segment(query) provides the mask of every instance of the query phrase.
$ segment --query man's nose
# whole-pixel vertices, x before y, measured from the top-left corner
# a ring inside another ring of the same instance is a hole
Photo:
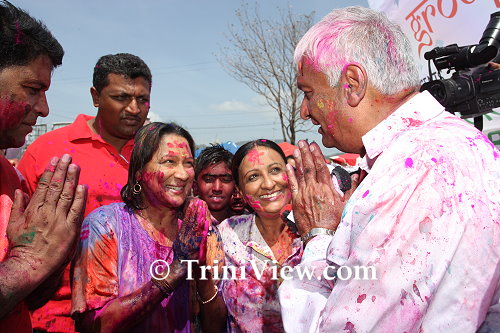
[[[305,97],[304,96],[302,103],[301,102],[300,114],[301,118],[305,120],[309,119],[310,117],[309,115],[308,104]]]
[[[40,96],[36,102],[33,106],[33,111],[39,116],[44,117],[48,116],[49,112],[49,109],[47,101],[45,92],[40,92]]]
[[[213,187],[213,191],[219,192],[222,191],[222,184],[221,180],[217,178],[214,182]]]
[[[138,102],[136,98],[132,97],[130,102],[127,106],[126,111],[132,114],[136,114],[140,113],[140,110]]]

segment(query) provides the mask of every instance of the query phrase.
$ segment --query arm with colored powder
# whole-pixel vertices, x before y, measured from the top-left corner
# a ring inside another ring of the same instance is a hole
[[[30,311],[33,311],[45,305],[52,297],[57,290],[61,287],[63,274],[67,265],[63,265],[50,276],[40,285],[26,298],[26,302]]]
[[[159,303],[165,299],[166,295],[152,282],[147,282],[144,286],[126,296],[113,299],[102,308],[75,314],[74,316],[76,329],[82,332],[118,332],[127,331],[133,328],[148,316]],[[185,278],[187,268],[177,260],[174,260],[170,266],[170,274],[165,280],[174,290]]]
[[[78,185],[79,167],[70,163],[72,158],[66,154],[61,160],[54,157],[42,177],[33,197],[27,205],[22,191],[16,190],[15,197],[7,229],[7,236],[10,242],[10,247],[7,257],[0,265],[0,318],[9,313],[18,303],[24,299],[62,266],[67,265],[73,256],[76,241],[79,234],[86,197],[86,188]]]
[[[358,175],[352,175],[351,189],[342,196],[336,191],[319,146],[315,142],[310,145],[306,142],[300,140],[299,145],[300,149],[299,154],[293,154],[296,162],[296,171],[287,164],[287,173],[292,193],[293,212],[297,228],[300,234],[304,235],[313,228],[323,228],[335,231],[341,220],[341,216],[346,203],[358,186]],[[278,290],[284,326],[287,332],[316,332],[319,324],[320,315],[326,305],[329,296],[334,286],[333,280],[324,279],[322,274],[330,265],[327,261],[327,250],[333,236],[327,235],[318,235],[306,241],[301,262],[293,273],[295,278],[283,282]],[[313,273],[313,278],[305,280],[295,274],[299,271],[307,270]]]
[[[207,280],[200,280],[200,271],[196,271],[195,275],[198,295],[200,300],[199,304],[201,309],[200,313],[203,332],[224,332],[227,320],[227,309],[223,300],[218,290],[219,281],[214,281],[209,270],[207,273]],[[216,228],[213,228],[207,238],[207,257],[206,264],[213,267],[217,264],[221,268],[224,264],[224,254],[222,246],[222,240],[220,234]]]
[[[221,260],[221,249],[217,250],[222,244],[219,234],[213,232],[209,237],[208,235],[212,219],[206,203],[202,200],[195,198],[188,198],[182,216],[183,223],[177,239],[173,246],[175,255],[182,260],[198,260],[201,265],[206,264],[207,260],[213,263],[213,259]],[[226,322],[227,312],[225,305],[217,290],[210,274],[208,274],[207,280],[199,280],[200,272],[197,266],[194,275],[196,280],[198,296],[201,300],[200,304],[201,310],[201,319],[202,327],[204,332],[219,332],[223,331]]]
[[[498,261],[495,233],[498,228],[498,214],[492,215],[488,206],[493,199],[487,193],[488,188],[499,188],[480,180],[488,172],[480,173],[459,167],[467,164],[457,162],[453,165],[449,161],[461,161],[457,154],[446,156],[442,145],[416,146],[406,145],[396,152],[386,151],[383,157],[392,164],[382,170],[375,170],[367,181],[346,208],[346,213],[328,250],[328,259],[343,267],[374,267],[377,278],[355,278],[337,279],[326,302],[322,301],[319,310],[312,311],[304,306],[293,307],[291,301],[283,317],[287,331],[305,332],[324,331],[334,332],[346,330],[367,332],[406,331],[447,331],[474,332],[481,323],[494,290],[496,267],[493,262]],[[313,295],[317,286],[311,288],[309,284],[316,281],[297,281],[279,299],[301,293]],[[306,329],[294,330],[294,324],[306,314],[317,317]],[[412,163],[408,163],[408,156],[412,156]]]
[[[105,305],[92,310],[80,312],[77,308],[74,315],[77,329],[83,332],[117,332],[130,330],[147,317],[156,306],[168,296],[161,291],[157,284],[152,281],[147,283],[137,290],[126,296],[115,298],[101,303]],[[187,209],[183,217],[190,216],[183,222],[177,238],[173,243],[174,259],[170,266],[170,274],[163,280],[173,290],[186,279],[187,267],[180,261],[187,259],[198,260],[200,251],[200,243],[206,240],[205,224],[196,222],[204,220],[198,215],[198,211]],[[87,268],[80,262],[85,261],[99,265],[100,258],[84,258],[89,254],[94,255],[90,253],[82,253],[76,263],[73,281],[74,290],[87,289],[78,285],[78,280],[85,279],[86,274],[84,270],[95,270],[95,268]],[[99,245],[101,253],[107,253],[114,250],[110,248],[118,246],[115,241],[101,242]],[[95,227],[95,224],[85,220],[84,228],[88,225]],[[106,230],[102,230],[100,234],[113,234]],[[105,271],[116,270],[116,267],[112,268],[106,267]],[[82,249],[87,249],[90,247],[83,244]],[[92,213],[87,219],[93,219]],[[75,303],[75,294],[72,301]]]

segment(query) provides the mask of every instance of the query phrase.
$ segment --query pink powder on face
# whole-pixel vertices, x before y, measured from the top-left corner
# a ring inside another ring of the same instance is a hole
[[[354,119],[350,118],[347,120],[352,123],[354,121],[352,120]]]
[[[188,148],[188,146],[186,142],[179,142],[175,141],[174,143],[176,144],[176,147],[181,148]]]
[[[328,129],[332,129],[334,124],[336,123],[335,119],[336,115],[337,112],[333,110],[333,111],[328,112],[328,114],[326,116],[326,121],[328,125],[327,126]],[[334,133],[329,133],[332,134]]]
[[[344,88],[347,89],[349,88],[349,85],[348,84],[344,84]]]
[[[261,156],[265,153],[264,152],[260,152],[256,149],[252,149],[248,154],[248,161],[253,164],[251,165],[253,166],[257,165],[255,164],[261,165],[260,156]]]
[[[10,100],[6,98],[0,98],[0,130],[4,130],[18,126],[26,115],[31,111],[31,107],[25,102],[21,102]]]
[[[249,195],[245,195],[246,200],[249,205],[255,210],[260,210],[263,208],[258,200],[253,200],[253,198]]]
[[[286,173],[283,173],[282,175],[282,179],[286,182],[288,183],[288,177]]]

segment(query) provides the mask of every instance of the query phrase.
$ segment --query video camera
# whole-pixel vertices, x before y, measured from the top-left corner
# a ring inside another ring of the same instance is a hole
[[[423,55],[428,60],[429,74],[429,81],[421,86],[420,91],[427,90],[451,113],[459,112],[462,118],[474,118],[474,125],[482,131],[482,115],[491,112],[493,108],[500,106],[500,70],[491,70],[486,65],[472,71],[468,69],[485,64],[497,56],[497,52],[500,47],[500,11],[492,14],[489,22],[478,45],[460,46],[454,44],[443,47],[437,47]],[[449,79],[443,79],[440,71],[446,68],[450,72],[454,67],[455,71]],[[430,63],[432,60],[438,72],[439,79],[433,80]]]

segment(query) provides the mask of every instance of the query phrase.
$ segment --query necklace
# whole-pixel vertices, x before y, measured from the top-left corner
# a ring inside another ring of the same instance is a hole
[[[171,239],[163,232],[154,227],[154,225],[150,222],[148,218],[144,216],[143,212],[140,210],[136,210],[135,213],[137,218],[139,222],[142,227],[154,241],[164,246],[168,246],[171,247],[173,242],[173,240]]]

